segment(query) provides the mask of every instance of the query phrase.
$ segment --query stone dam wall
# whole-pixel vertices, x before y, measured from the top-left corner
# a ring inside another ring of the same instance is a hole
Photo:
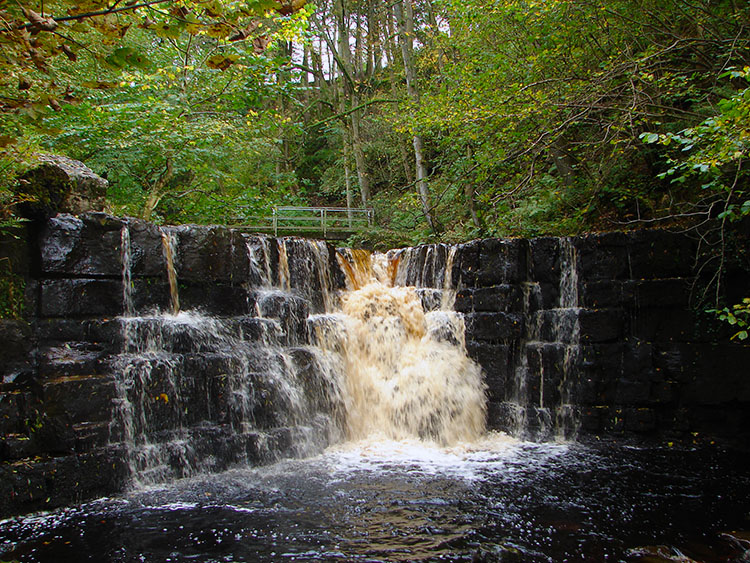
[[[60,215],[33,227],[28,248],[6,240],[1,247],[26,277],[26,320],[0,322],[0,517],[51,508],[122,491],[132,482],[151,483],[244,463],[267,463],[285,455],[307,455],[338,439],[342,404],[331,384],[340,365],[313,345],[311,318],[325,311],[346,282],[333,247],[324,243],[249,235],[223,227],[159,227],[141,221],[91,213],[79,216]],[[740,443],[750,435],[750,347],[728,340],[731,333],[710,315],[692,310],[689,297],[695,280],[696,243],[688,236],[656,231],[594,234],[574,238],[488,239],[456,246],[427,245],[389,253],[398,263],[397,284],[418,286],[425,308],[438,308],[443,291],[456,290],[454,309],[465,314],[467,351],[482,367],[488,388],[488,427],[535,439],[588,434],[638,435],[671,441],[728,440]],[[750,286],[748,272],[738,269],[730,275],[730,290],[739,301]],[[181,311],[201,310],[200,315],[180,314],[167,321],[153,312],[174,310],[177,293]]]

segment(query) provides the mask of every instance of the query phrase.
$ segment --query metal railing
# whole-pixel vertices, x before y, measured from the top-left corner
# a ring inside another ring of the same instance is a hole
[[[240,226],[240,228],[267,232],[271,231],[276,237],[281,233],[321,233],[324,238],[334,233],[340,234],[351,233],[374,225],[374,210],[369,208],[318,207],[281,206],[273,208],[272,215],[263,217],[253,217],[257,224]]]

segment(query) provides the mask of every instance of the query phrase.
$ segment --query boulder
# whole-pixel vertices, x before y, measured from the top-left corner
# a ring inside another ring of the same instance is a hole
[[[30,200],[19,204],[19,214],[27,218],[41,220],[62,212],[79,214],[90,211],[102,211],[105,206],[105,198],[108,182],[81,162],[64,156],[54,155],[40,155],[39,164],[21,176],[16,189],[19,195]]]

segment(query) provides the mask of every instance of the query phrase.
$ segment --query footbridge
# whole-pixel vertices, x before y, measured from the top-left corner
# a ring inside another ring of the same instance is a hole
[[[284,206],[273,207],[271,215],[248,217],[249,222],[233,225],[234,228],[248,232],[256,232],[270,234],[277,236],[294,235],[336,240],[342,240],[359,231],[374,225],[374,210],[370,208],[322,207]]]

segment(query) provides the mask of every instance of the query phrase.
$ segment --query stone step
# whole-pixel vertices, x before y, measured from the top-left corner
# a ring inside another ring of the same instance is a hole
[[[100,374],[106,367],[104,361],[109,355],[98,346],[90,343],[70,342],[60,346],[50,346],[40,349],[39,370],[40,375],[46,379],[68,376],[75,376],[89,374]]]
[[[44,411],[49,417],[61,417],[72,423],[97,422],[108,421],[111,417],[113,400],[117,395],[115,380],[112,375],[90,374],[86,375],[67,375],[44,381],[42,389],[42,400]]]

